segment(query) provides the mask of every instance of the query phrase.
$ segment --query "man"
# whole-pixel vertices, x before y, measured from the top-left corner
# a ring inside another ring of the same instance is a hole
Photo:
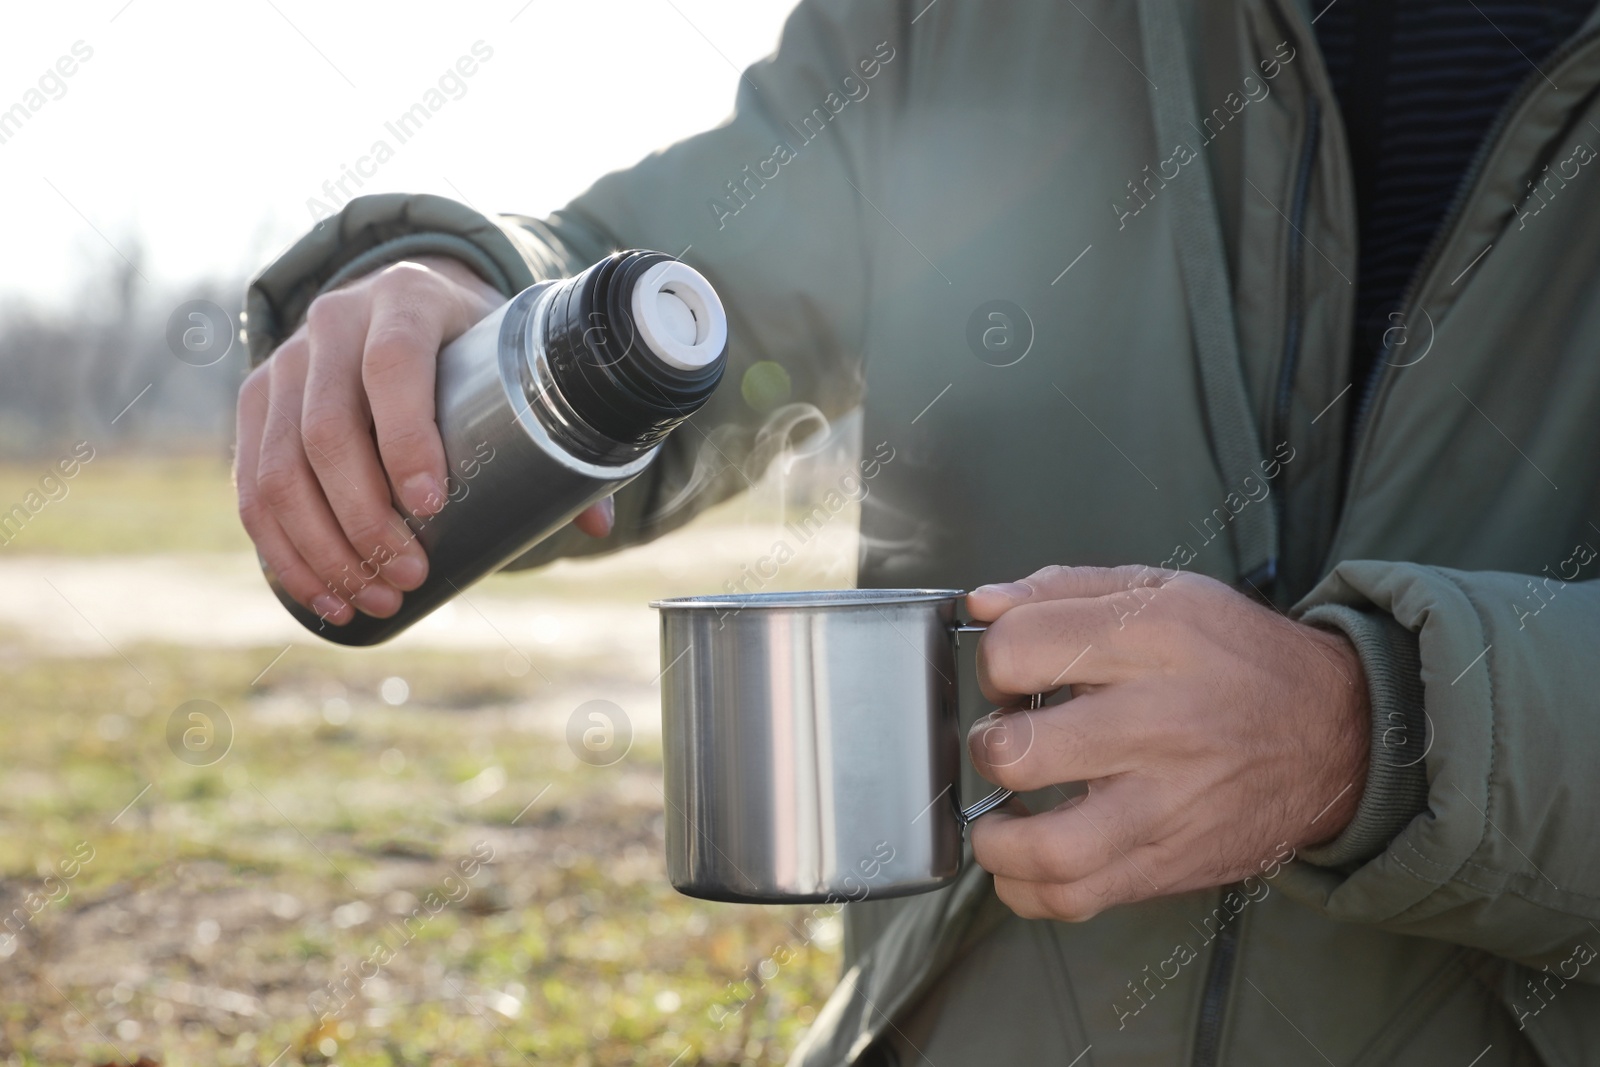
[[[238,483],[245,524],[288,590],[335,621],[392,611],[426,571],[420,552],[394,544],[386,471],[406,508],[424,515],[441,500],[443,461],[429,419],[436,348],[532,279],[570,274],[617,246],[680,251],[720,289],[732,319],[729,382],[641,480],[518,563],[611,549],[661,534],[757,472],[738,468],[775,405],[804,402],[831,416],[863,403],[866,447],[893,447],[864,504],[862,585],[984,586],[968,602],[992,627],[979,649],[983,689],[997,703],[1055,687],[1076,698],[978,728],[970,743],[984,777],[1029,792],[1028,802],[973,825],[974,865],[948,891],[849,909],[846,973],[795,1059],[802,1063],[1574,1064],[1600,1062],[1600,779],[1600,702],[1589,669],[1600,630],[1600,421],[1598,176],[1600,36],[1587,4],[1391,4],[1354,0],[1319,11],[1292,0],[1047,4],[806,0],[790,19],[777,55],[748,71],[729,122],[608,177],[551,219],[487,218],[440,197],[358,199],[262,274],[249,296],[253,372],[240,393]],[[331,584],[341,566],[396,555],[349,604]]]

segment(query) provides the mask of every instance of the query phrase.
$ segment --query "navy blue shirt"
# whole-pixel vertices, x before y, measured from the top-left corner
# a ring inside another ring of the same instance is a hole
[[[1410,279],[1462,183],[1466,171],[1497,115],[1523,81],[1544,77],[1543,62],[1575,32],[1594,5],[1594,0],[1551,0],[1521,3],[1463,0],[1332,0],[1313,0],[1317,35],[1340,106],[1354,170],[1359,244],[1353,376],[1358,383],[1366,379]]]

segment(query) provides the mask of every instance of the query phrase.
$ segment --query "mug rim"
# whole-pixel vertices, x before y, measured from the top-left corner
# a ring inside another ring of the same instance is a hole
[[[648,602],[651,609],[670,610],[818,609],[831,608],[870,607],[954,600],[967,596],[965,589],[898,588],[894,589],[845,589],[719,594],[658,599]]]

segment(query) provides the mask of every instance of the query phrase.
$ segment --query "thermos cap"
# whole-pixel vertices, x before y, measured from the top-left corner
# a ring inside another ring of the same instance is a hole
[[[706,403],[725,370],[728,330],[723,305],[708,280],[692,268],[656,251],[618,251],[553,290],[542,324],[543,346],[554,387],[578,420],[602,442],[602,452],[616,445],[640,449],[652,446]]]
[[[697,270],[679,261],[665,261],[651,267],[634,283],[630,304],[639,338],[651,352],[668,365],[682,371],[697,371],[707,366],[722,354],[727,342],[727,327],[724,309],[714,288]]]

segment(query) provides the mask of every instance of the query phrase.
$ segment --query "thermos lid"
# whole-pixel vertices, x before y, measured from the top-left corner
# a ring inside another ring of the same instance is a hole
[[[631,308],[640,341],[665,363],[680,370],[697,371],[710,364],[722,353],[727,341],[726,316],[718,295],[708,281],[695,269],[679,261],[665,261],[651,267],[633,283]]]
[[[544,323],[544,345],[552,375],[561,395],[588,427],[612,441],[640,448],[650,447],[702,406],[723,376],[729,333],[723,304],[708,280],[695,269],[657,251],[618,251],[558,287]]]

